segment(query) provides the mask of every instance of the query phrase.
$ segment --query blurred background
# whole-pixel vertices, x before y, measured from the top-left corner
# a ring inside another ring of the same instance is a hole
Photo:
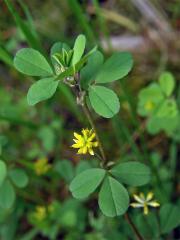
[[[152,136],[145,131],[144,120],[137,115],[137,99],[139,90],[158,78],[163,71],[167,70],[173,73],[177,83],[176,95],[180,96],[179,86],[180,72],[180,0],[174,0],[84,0],[47,0],[41,1],[29,0],[0,0],[0,159],[6,162],[11,183],[10,187],[0,191],[0,239],[5,240],[56,239],[74,240],[78,239],[92,240],[135,239],[131,230],[122,217],[111,219],[106,218],[99,212],[95,196],[89,201],[79,202],[73,199],[68,191],[68,184],[75,174],[89,167],[97,165],[97,160],[87,157],[82,162],[71,147],[73,132],[88,126],[81,109],[77,106],[72,91],[64,85],[59,88],[54,97],[33,107],[28,106],[26,98],[27,90],[35,79],[19,74],[13,66],[13,57],[20,48],[29,46],[35,48],[47,56],[53,43],[59,41],[66,42],[72,46],[77,35],[81,33],[85,34],[87,38],[87,50],[96,45],[107,57],[115,51],[129,51],[133,54],[134,62],[134,67],[129,76],[113,86],[118,94],[121,104],[121,112],[111,120],[103,119],[94,114],[100,134],[109,158],[125,160],[140,160],[146,157],[146,162],[151,161],[157,169],[162,169],[162,180],[165,184],[166,194],[162,195],[160,182],[153,180],[152,185],[144,188],[146,190],[153,189],[159,201],[164,202],[168,200],[177,201],[180,189],[176,176],[178,167],[177,162],[179,151],[179,142],[167,137],[163,132]],[[138,210],[134,216],[134,221],[143,228],[148,240],[160,239],[156,237],[158,227],[153,215],[150,214],[148,224],[144,223],[142,215]],[[178,228],[167,236],[161,239],[180,239]],[[168,158],[173,164],[173,172],[169,173]],[[12,173],[15,169],[16,176],[13,180]],[[132,193],[136,190],[130,188],[128,192]],[[180,133],[177,133],[176,140],[180,138]],[[176,97],[179,105],[180,99]]]

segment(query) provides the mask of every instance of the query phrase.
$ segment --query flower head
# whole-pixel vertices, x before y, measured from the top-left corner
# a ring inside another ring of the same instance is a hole
[[[37,175],[42,175],[47,173],[51,167],[51,164],[48,163],[48,159],[46,158],[39,158],[34,164],[34,169]]]
[[[47,214],[46,207],[42,206],[36,206],[35,210],[32,214],[32,216],[36,221],[40,222],[44,220],[47,216]]]
[[[149,206],[152,207],[159,207],[160,205],[156,200],[152,200],[154,195],[152,192],[149,192],[145,198],[145,195],[142,193],[141,193],[138,195],[134,194],[133,196],[136,201],[136,202],[131,203],[130,205],[135,208],[143,208],[144,210],[144,214],[147,215],[149,211]]]
[[[79,148],[78,152],[76,153],[80,154],[84,154],[89,153],[90,155],[94,155],[93,147],[98,147],[98,142],[96,141],[92,141],[94,140],[96,136],[93,130],[84,129],[80,132],[82,132],[82,135],[78,134],[79,133],[74,132],[74,137],[76,138],[72,140],[76,143],[71,146],[74,148]]]

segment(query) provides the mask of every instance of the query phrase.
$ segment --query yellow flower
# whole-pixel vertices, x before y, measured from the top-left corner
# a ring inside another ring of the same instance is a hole
[[[145,195],[142,193],[141,193],[138,195],[134,194],[133,196],[136,201],[136,202],[131,203],[130,205],[135,208],[143,208],[145,216],[146,215],[147,215],[149,211],[149,206],[152,207],[159,207],[160,205],[156,200],[152,200],[154,195],[152,192],[149,192],[145,198]]]
[[[36,206],[34,213],[33,211],[33,216],[35,220],[40,222],[44,220],[46,218],[47,214],[46,208],[43,206]]]
[[[37,175],[42,175],[48,172],[51,167],[51,164],[48,163],[48,159],[46,158],[39,158],[34,164],[34,169]]]
[[[78,152],[76,153],[80,154],[84,154],[89,153],[90,155],[94,155],[93,147],[98,147],[98,142],[96,141],[92,141],[94,140],[96,136],[93,130],[84,129],[80,132],[82,132],[82,135],[78,134],[79,133],[74,132],[75,139],[72,140],[76,143],[71,146],[74,148],[79,148]]]

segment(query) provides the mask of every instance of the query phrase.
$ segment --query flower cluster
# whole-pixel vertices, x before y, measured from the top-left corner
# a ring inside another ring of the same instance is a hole
[[[149,212],[149,207],[148,209],[149,205],[151,207],[159,207],[160,205],[156,200],[152,200],[154,195],[152,192],[149,192],[145,198],[145,195],[142,193],[141,193],[138,195],[134,194],[133,196],[136,201],[136,202],[131,203],[130,205],[135,208],[143,208],[144,212],[144,213],[146,216]]]
[[[46,158],[39,158],[34,164],[34,169],[36,174],[38,175],[42,175],[47,173],[51,167],[51,164],[48,163],[48,159]]]
[[[79,133],[74,132],[74,137],[76,138],[72,140],[76,143],[71,146],[74,148],[79,148],[78,152],[76,153],[80,154],[84,154],[89,153],[90,155],[94,155],[94,151],[93,149],[94,147],[98,147],[98,142],[93,140],[97,137],[92,129],[91,130],[87,129],[84,129],[81,131],[82,135],[78,134]]]

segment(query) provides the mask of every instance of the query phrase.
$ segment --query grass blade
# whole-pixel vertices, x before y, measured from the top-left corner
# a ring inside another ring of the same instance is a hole
[[[6,64],[12,67],[13,65],[13,61],[12,57],[4,48],[0,46],[0,60]]]
[[[25,22],[18,13],[15,8],[11,0],[5,0],[5,2],[16,23],[16,24],[21,30],[26,38],[26,39],[28,43],[31,47],[36,49],[40,51],[42,51],[42,48],[40,43],[36,36],[35,36],[33,31],[30,29],[32,29],[30,24]]]
[[[84,30],[86,34],[90,41],[94,43],[96,42],[96,38],[94,34],[94,32],[90,26],[89,22],[87,20],[86,16],[85,16],[80,4],[79,4],[77,0],[68,0],[70,8],[71,8],[71,10],[74,14],[78,21],[80,26],[81,26],[82,30]]]

